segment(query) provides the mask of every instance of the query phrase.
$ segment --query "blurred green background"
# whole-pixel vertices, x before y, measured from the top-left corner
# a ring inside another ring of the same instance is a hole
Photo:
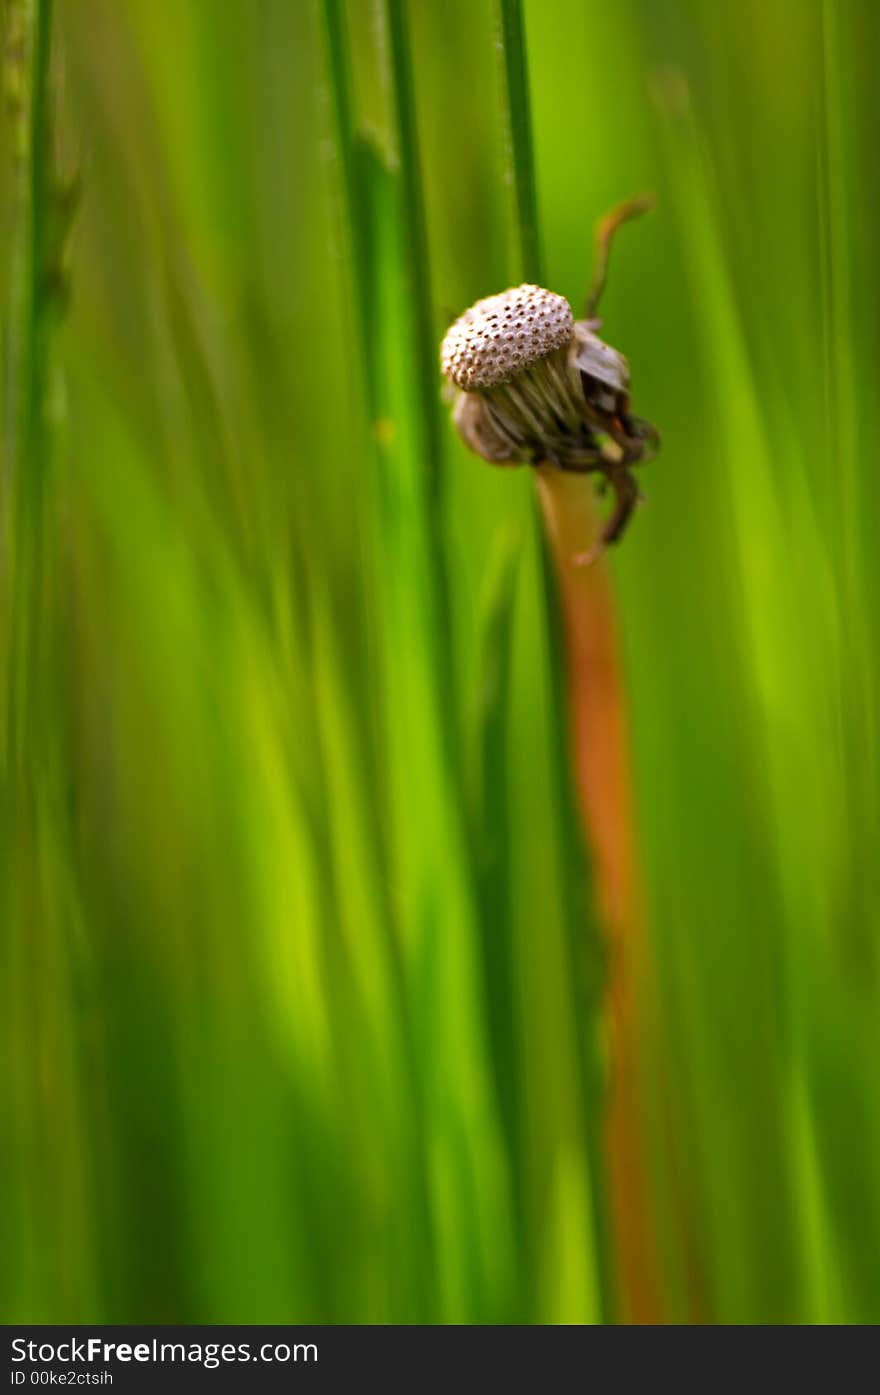
[[[607,1052],[599,1013],[605,969],[565,778],[557,655],[527,471],[492,471],[456,442],[441,399],[436,349],[447,322],[474,299],[522,279],[534,249],[512,196],[498,8],[487,0],[298,3],[294,0],[56,0],[47,108],[17,44],[7,44],[2,176],[4,324],[0,828],[0,1309],[6,1321],[594,1322],[623,1314],[601,1156]],[[856,1323],[880,1320],[878,845],[880,190],[877,181],[879,8],[856,0],[525,0],[526,61],[543,282],[581,304],[596,216],[633,192],[655,190],[658,212],[621,236],[604,305],[605,335],[631,359],[635,410],[660,425],[665,447],[643,478],[649,500],[612,562],[623,630],[647,929],[638,978],[640,1164],[648,1180],[651,1260],[663,1321]],[[83,197],[68,241],[56,178],[79,171]],[[6,28],[50,17],[44,0],[4,0]]]

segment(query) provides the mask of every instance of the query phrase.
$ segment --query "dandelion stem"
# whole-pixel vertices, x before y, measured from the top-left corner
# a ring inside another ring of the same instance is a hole
[[[538,493],[556,575],[564,638],[568,707],[575,783],[581,820],[593,854],[599,913],[611,947],[610,1009],[612,1074],[606,1142],[622,1317],[646,1323],[658,1319],[658,1302],[649,1250],[649,1229],[637,1113],[635,1066],[636,1021],[633,991],[642,918],[638,890],[626,703],[613,590],[607,564],[601,558],[590,566],[578,565],[576,558],[593,548],[598,529],[593,484],[588,478],[545,465],[537,469]]]

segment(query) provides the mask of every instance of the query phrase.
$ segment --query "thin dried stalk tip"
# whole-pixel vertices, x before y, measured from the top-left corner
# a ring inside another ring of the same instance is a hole
[[[574,331],[574,318],[567,299],[535,285],[525,284],[475,302],[448,330],[441,348],[441,370],[455,385],[466,391],[478,391],[507,382],[528,367],[570,342]]]

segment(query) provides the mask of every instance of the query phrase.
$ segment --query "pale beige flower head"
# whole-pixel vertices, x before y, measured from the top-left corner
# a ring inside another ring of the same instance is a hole
[[[604,284],[610,240],[619,223],[650,206],[650,200],[640,199],[618,207],[599,225],[597,269],[585,319],[576,320],[565,297],[537,285],[523,284],[477,301],[450,326],[441,344],[441,370],[456,392],[452,419],[468,448],[493,464],[551,466],[580,473],[597,472],[607,480],[615,493],[615,510],[602,532],[601,545],[621,536],[639,493],[630,467],[651,458],[660,444],[657,428],[630,413],[629,368],[625,357],[597,337],[596,306]]]
[[[566,298],[536,285],[526,284],[477,301],[452,324],[441,345],[441,367],[448,380],[459,389],[453,419],[466,444],[493,464],[549,462],[575,471],[604,470],[608,450],[616,463],[621,451],[610,438],[626,431],[623,422],[614,420],[628,409],[629,368],[623,356],[595,336],[595,321],[576,321]]]
[[[535,285],[525,284],[478,301],[449,328],[441,346],[441,364],[444,374],[458,387],[465,390],[491,387],[513,377],[523,369],[569,343],[573,332],[574,318],[567,299]]]

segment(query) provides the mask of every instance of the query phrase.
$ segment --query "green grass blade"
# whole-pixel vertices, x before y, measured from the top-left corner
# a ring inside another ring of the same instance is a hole
[[[600,999],[588,961],[596,951],[591,905],[591,878],[574,792],[571,753],[568,739],[560,611],[552,569],[542,538],[537,506],[533,504],[532,525],[536,535],[539,560],[538,579],[548,637],[547,646],[546,691],[556,835],[559,841],[561,883],[560,890],[569,988],[577,1031],[575,1058],[581,1116],[589,1162],[586,1179],[590,1236],[598,1276],[596,1300],[599,1312],[608,1313],[610,1285],[601,1154],[602,1105],[601,1068],[598,1055],[597,1020]],[[526,279],[541,280],[538,219],[525,37],[521,5],[515,0],[499,0],[498,14],[504,76],[503,106],[509,139],[510,172],[516,195],[516,217],[521,275]]]
[[[526,281],[541,283],[543,275],[539,229],[524,19],[521,0],[497,0],[497,19],[504,90],[504,106],[510,168],[514,195],[515,215],[514,226],[517,236],[519,275]]]

